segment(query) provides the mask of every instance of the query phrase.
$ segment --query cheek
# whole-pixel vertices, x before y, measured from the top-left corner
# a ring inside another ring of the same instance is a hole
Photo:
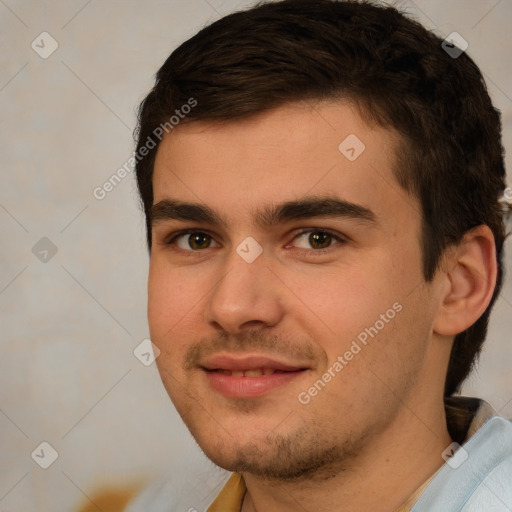
[[[197,288],[197,280],[193,283],[183,278],[179,271],[168,269],[164,262],[152,256],[149,273],[148,284],[148,319],[151,335],[157,340],[172,335],[172,330],[184,322],[186,315],[192,311],[197,299],[194,294],[194,284]]]
[[[322,269],[312,273],[289,276],[287,280],[297,306],[298,320],[301,323],[307,322],[316,333],[315,338],[322,339],[335,337],[341,342],[348,336],[356,335],[359,331],[378,319],[380,313],[384,313],[394,303],[389,292],[389,285],[379,281],[378,271],[372,272],[367,266],[354,264],[337,267],[328,272]]]
[[[152,259],[150,266],[148,285],[148,321],[151,341],[160,349],[160,355],[156,360],[156,364],[165,387],[171,397],[183,384],[177,384],[183,381],[181,366],[186,347],[183,343],[182,329],[183,329],[186,304],[183,295],[184,291],[177,282],[177,278],[172,272],[164,271],[165,267]]]
[[[297,322],[323,347],[330,365],[340,356],[349,359],[348,364],[357,372],[356,368],[366,367],[368,363],[375,367],[386,366],[391,371],[398,364],[404,364],[411,355],[411,343],[407,339],[407,332],[411,333],[419,325],[416,316],[422,302],[412,290],[418,286],[418,275],[404,272],[398,275],[392,271],[396,263],[388,256],[382,255],[377,259],[379,264],[373,264],[375,260],[349,267],[337,268],[328,274],[303,274],[298,281],[295,276],[294,292],[301,302],[307,306],[298,309]],[[414,335],[423,336],[427,331],[421,329]]]
[[[152,256],[150,264],[148,282],[148,320],[151,333],[153,338],[157,332],[158,333],[163,324],[167,323],[169,312],[173,310],[171,289],[169,285],[169,278],[162,270],[162,266],[156,261],[154,256]]]

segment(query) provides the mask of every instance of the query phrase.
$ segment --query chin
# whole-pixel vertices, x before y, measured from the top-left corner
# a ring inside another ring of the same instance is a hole
[[[338,444],[331,438],[319,443],[317,433],[309,431],[306,427],[285,435],[265,434],[262,438],[257,438],[246,430],[244,434],[245,439],[240,439],[226,431],[221,436],[218,431],[214,433],[195,432],[190,429],[197,443],[208,458],[219,467],[232,472],[247,473],[262,479],[281,481],[296,481],[316,479],[323,480],[331,477],[344,468],[358,450],[359,440],[353,440]]]

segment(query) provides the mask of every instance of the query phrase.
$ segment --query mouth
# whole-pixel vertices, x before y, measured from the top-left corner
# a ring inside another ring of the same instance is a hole
[[[306,365],[285,363],[265,356],[255,356],[237,357],[229,355],[218,355],[207,360],[201,367],[205,374],[210,387],[217,392],[229,398],[256,398],[267,394],[276,389],[292,382],[305,373],[309,369]]]
[[[259,377],[263,375],[272,375],[278,373],[287,373],[287,371],[272,369],[274,368],[257,368],[259,369],[238,370],[220,369],[208,370],[211,371],[218,372],[224,375],[235,377],[248,377],[252,378],[255,377]],[[301,371],[299,370],[289,370],[292,371]]]

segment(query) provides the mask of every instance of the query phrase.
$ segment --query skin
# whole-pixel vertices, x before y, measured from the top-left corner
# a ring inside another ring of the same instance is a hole
[[[443,405],[443,387],[453,335],[471,325],[487,307],[495,279],[494,244],[490,230],[483,225],[467,235],[460,246],[448,250],[434,279],[426,284],[422,273],[420,241],[420,204],[398,186],[392,171],[400,137],[391,130],[366,125],[351,104],[326,100],[316,105],[294,103],[242,120],[226,122],[195,122],[178,126],[160,143],[153,172],[154,205],[168,199],[207,206],[224,222],[219,224],[162,217],[154,221],[149,280],[148,316],[152,341],[162,352],[156,361],[164,384],[177,409],[203,451],[219,466],[242,473],[248,487],[242,511],[296,511],[299,503],[305,510],[394,511],[444,462],[441,453],[450,443]],[[206,357],[223,352],[240,355],[266,354],[308,369],[289,382],[255,399],[228,398],[212,388],[199,364]],[[375,222],[343,216],[317,216],[262,225],[253,212],[303,198],[339,198],[373,211]],[[396,303],[402,308],[345,366],[305,405],[296,397],[309,389],[347,351],[360,332],[372,326]],[[247,263],[235,250],[248,235],[256,239],[264,251],[253,263]],[[365,150],[351,162],[337,148],[350,133],[365,143]],[[209,235],[204,248],[190,247],[188,234],[175,238],[179,232],[190,228]],[[327,244],[324,249],[312,246],[309,236],[313,230]],[[321,235],[327,229],[333,238]]]

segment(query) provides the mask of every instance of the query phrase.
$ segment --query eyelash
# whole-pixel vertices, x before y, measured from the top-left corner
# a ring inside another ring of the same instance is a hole
[[[301,251],[306,251],[311,254],[324,254],[332,250],[333,246],[342,245],[347,243],[348,239],[336,232],[325,228],[304,228],[292,238],[291,242],[287,243],[286,246],[287,247],[298,238],[304,235],[314,233],[320,233],[330,235],[333,239],[333,243],[326,248],[314,249],[295,248]],[[192,255],[200,253],[211,247],[202,250],[184,249],[178,248],[176,243],[179,238],[187,235],[196,234],[205,234],[212,238],[212,240],[216,241],[214,236],[207,230],[191,229],[175,232],[168,236],[164,242],[164,245],[172,246],[173,250],[181,251],[183,253],[190,253],[187,255]]]

